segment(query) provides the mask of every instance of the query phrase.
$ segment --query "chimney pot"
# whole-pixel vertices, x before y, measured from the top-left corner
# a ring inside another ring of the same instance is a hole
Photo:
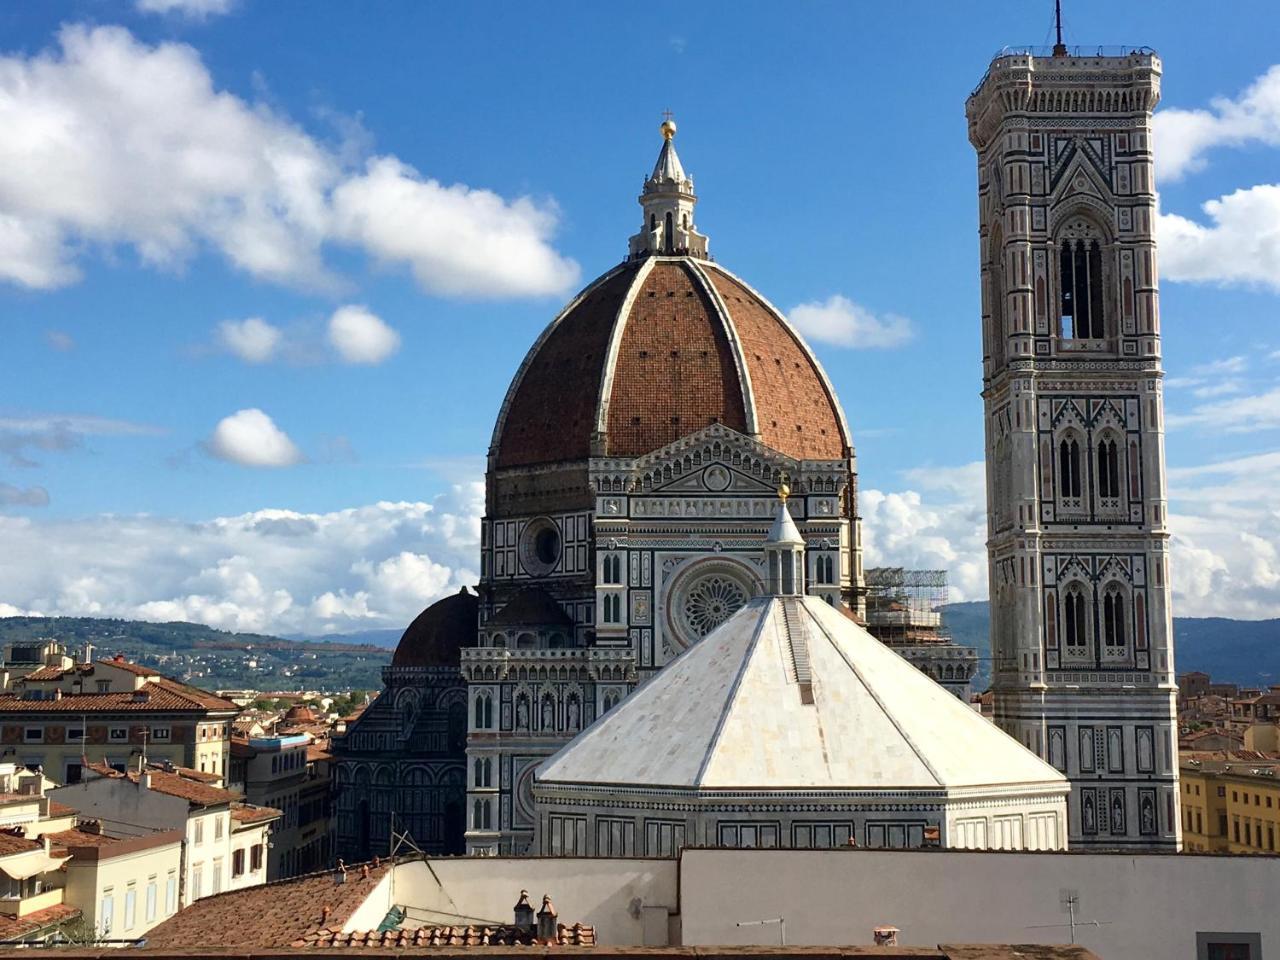
[[[534,932],[536,925],[535,912],[529,900],[528,890],[521,890],[520,897],[513,909],[515,926],[530,933]]]
[[[370,872],[368,864],[361,865],[360,875],[361,879],[368,879],[370,875]]]
[[[876,946],[898,946],[898,940],[899,928],[889,925],[882,925],[874,928],[873,933],[873,941]]]
[[[557,914],[549,896],[544,894],[542,906],[537,915],[537,941],[544,945],[555,945],[558,941]]]

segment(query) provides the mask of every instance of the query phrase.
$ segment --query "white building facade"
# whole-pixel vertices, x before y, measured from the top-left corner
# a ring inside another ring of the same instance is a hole
[[[534,784],[540,854],[554,856],[673,856],[686,846],[831,848],[857,846],[880,848],[1066,849],[1066,778],[832,606],[806,593],[805,538],[782,503],[762,551],[763,595],[757,597],[540,767]]]
[[[1071,779],[1070,841],[1073,848],[1178,849],[1180,837],[1159,321],[1151,113],[1159,98],[1161,63],[1149,50],[1075,56],[1060,44],[1051,53],[1013,52],[996,57],[967,105],[970,139],[978,154],[992,650],[996,721]]]

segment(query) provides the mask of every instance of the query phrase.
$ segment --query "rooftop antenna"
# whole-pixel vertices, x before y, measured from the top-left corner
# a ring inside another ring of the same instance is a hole
[[[1068,56],[1067,48],[1063,42],[1062,23],[1061,4],[1061,0],[1055,0],[1055,18],[1056,40],[1053,50],[1053,57],[1064,57]]]

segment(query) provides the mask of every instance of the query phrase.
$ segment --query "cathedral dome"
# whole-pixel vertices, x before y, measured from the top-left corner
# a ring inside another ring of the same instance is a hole
[[[394,667],[458,667],[460,660],[460,648],[474,644],[478,615],[478,598],[464,587],[458,593],[433,603],[418,615],[403,634],[394,653],[391,664]]]
[[[752,287],[707,257],[707,238],[692,225],[693,187],[673,149],[674,124],[663,127],[664,145],[640,201],[647,217],[626,261],[585,287],[551,323],[529,351],[510,387],[497,422],[490,451],[492,465],[499,469],[603,457],[634,457],[648,453],[713,423],[721,423],[795,459],[836,460],[850,457],[852,443],[841,407],[820,364],[788,320]]]

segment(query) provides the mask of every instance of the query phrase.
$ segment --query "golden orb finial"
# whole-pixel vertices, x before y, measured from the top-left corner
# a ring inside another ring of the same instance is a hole
[[[660,126],[660,130],[664,140],[669,141],[673,139],[677,131],[677,126],[671,116],[670,112],[667,112],[664,120]]]
[[[789,497],[791,489],[785,477],[783,478],[777,490],[777,494],[780,501],[785,505]]]

